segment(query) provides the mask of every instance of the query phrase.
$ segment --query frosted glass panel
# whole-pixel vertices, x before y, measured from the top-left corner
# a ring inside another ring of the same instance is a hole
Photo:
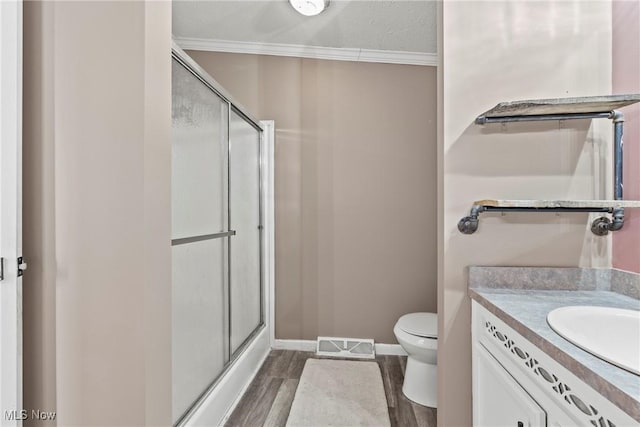
[[[227,126],[228,104],[219,97],[179,63],[173,59],[172,83],[172,239],[217,233],[226,230],[227,206],[225,202],[227,189]]]
[[[230,120],[230,192],[229,199],[231,210],[231,228],[238,233],[231,239],[230,254],[231,336],[231,348],[233,353],[261,323],[260,260],[260,215],[259,198],[260,192],[259,181],[260,135],[258,131],[232,110]]]
[[[174,246],[172,248],[173,267],[172,272],[172,337],[173,419],[174,423],[197,399],[219,375],[228,359],[228,326],[226,322],[227,311],[225,298],[227,238],[222,238]]]
[[[174,424],[185,413],[220,375],[229,359],[228,262],[228,237],[172,245],[172,381],[173,403],[172,412]],[[227,231],[228,211],[228,104],[174,59],[172,79],[172,239],[195,237]]]

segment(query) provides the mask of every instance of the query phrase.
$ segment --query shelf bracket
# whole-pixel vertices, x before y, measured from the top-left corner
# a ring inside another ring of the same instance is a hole
[[[595,235],[602,236],[606,235],[610,232],[620,230],[624,224],[624,208],[614,207],[585,206],[575,207],[545,207],[523,206],[501,206],[474,204],[469,215],[462,218],[458,223],[458,230],[464,234],[472,234],[477,231],[479,224],[479,214],[485,212],[544,212],[567,213],[582,213],[586,212],[593,213],[608,213],[612,214],[612,220],[605,216],[596,218],[592,223],[591,230]]]
[[[478,229],[479,221],[479,214],[484,211],[484,206],[478,205],[474,205],[471,210],[470,215],[462,218],[458,223],[458,230],[464,234],[473,234]]]
[[[591,228],[592,233],[598,236],[605,236],[610,232],[621,230],[624,224],[624,209],[622,208],[613,209],[611,221],[608,217],[599,217],[595,219],[592,223]]]

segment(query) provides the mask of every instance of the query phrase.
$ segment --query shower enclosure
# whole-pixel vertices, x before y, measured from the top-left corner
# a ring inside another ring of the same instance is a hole
[[[172,57],[172,332],[173,424],[184,424],[202,404],[239,356],[265,326],[263,275],[261,154],[263,135],[263,127],[239,107],[217,83],[183,52],[174,46]]]

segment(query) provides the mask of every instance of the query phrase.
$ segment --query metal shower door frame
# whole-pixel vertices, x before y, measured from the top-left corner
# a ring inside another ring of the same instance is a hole
[[[228,329],[226,340],[228,344],[228,360],[224,365],[222,370],[190,407],[176,422],[176,426],[183,425],[202,404],[225,374],[261,331],[266,327],[265,308],[264,252],[263,247],[264,239],[263,232],[264,204],[263,200],[264,192],[263,171],[264,129],[258,120],[254,117],[239,103],[212,77],[173,41],[171,56],[175,60],[228,105],[227,121],[227,231],[203,236],[196,236],[177,239],[172,239],[172,245],[218,238],[227,238],[226,254],[227,258],[227,282],[225,286],[225,299]],[[260,320],[258,325],[238,347],[234,352],[231,347],[231,330],[232,326],[231,309],[231,237],[237,233],[231,229],[231,174],[230,170],[231,148],[230,124],[232,111],[234,112],[259,132],[259,160],[258,164],[259,218],[258,230],[259,234],[259,281],[260,303]]]

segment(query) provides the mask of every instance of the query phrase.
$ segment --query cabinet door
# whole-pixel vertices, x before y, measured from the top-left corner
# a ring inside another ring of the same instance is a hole
[[[474,369],[473,403],[474,426],[481,427],[544,427],[546,423],[546,413],[488,351],[482,344],[475,343]]]

